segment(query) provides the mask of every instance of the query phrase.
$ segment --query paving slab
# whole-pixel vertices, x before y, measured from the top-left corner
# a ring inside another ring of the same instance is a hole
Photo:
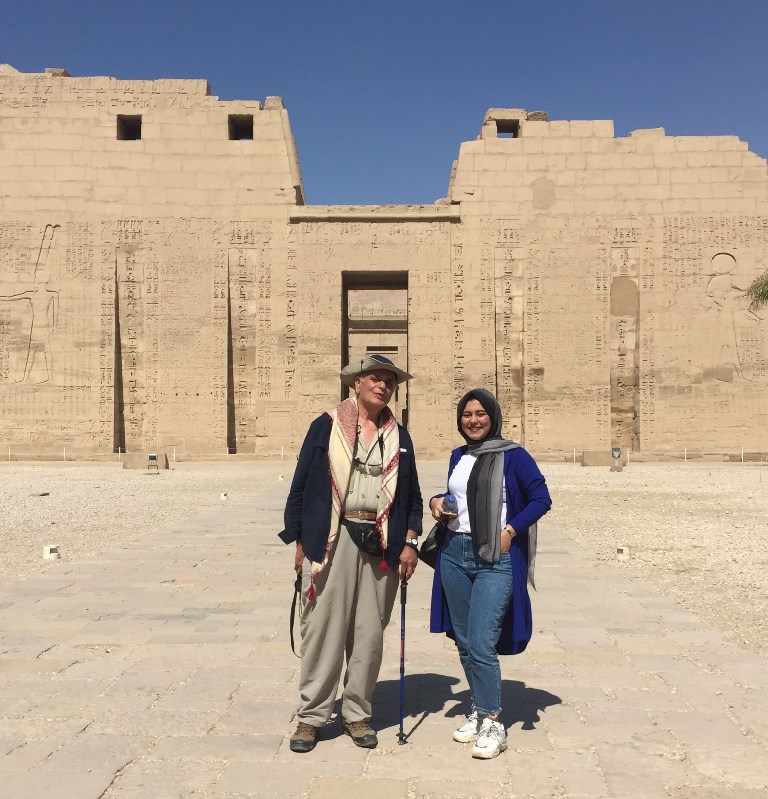
[[[466,709],[468,693],[452,642],[427,632],[432,572],[421,563],[408,590],[404,727],[408,744],[399,745],[399,608],[385,638],[385,657],[374,699],[378,749],[359,750],[343,732],[337,715],[321,732],[316,750],[303,756],[288,749],[298,695],[299,664],[288,644],[288,619],[292,588],[292,552],[276,540],[289,479],[279,481],[268,464],[248,495],[234,497],[206,516],[172,526],[94,557],[68,563],[0,590],[0,795],[76,799],[187,799],[264,797],[420,799],[577,797],[581,799],[758,798],[768,789],[768,658],[731,643],[703,620],[613,564],[599,563],[561,531],[542,522],[534,604],[535,634],[526,654],[502,659],[503,702],[509,749],[491,762],[472,760],[469,746],[453,742],[451,736]],[[425,497],[440,489],[445,464],[425,463],[419,468]]]

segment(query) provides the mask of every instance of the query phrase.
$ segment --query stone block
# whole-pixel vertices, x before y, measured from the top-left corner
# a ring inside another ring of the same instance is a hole
[[[365,795],[366,799],[408,799],[408,779],[402,779],[334,777],[318,776],[313,779],[307,799],[337,799],[342,796]]]
[[[543,137],[552,135],[551,130],[551,124],[553,123],[542,121],[526,120],[522,126],[522,134],[524,138],[533,137]]]
[[[629,134],[630,138],[643,139],[648,139],[665,138],[665,129],[660,127],[661,128],[642,129],[638,129],[630,132]]]
[[[152,451],[156,458],[156,460],[149,461],[149,452],[135,453],[126,453],[121,456],[123,465],[123,469],[142,469],[146,470],[149,468],[154,470],[156,464],[158,469],[169,470],[169,463],[167,453]]]
[[[605,450],[589,451],[583,451],[581,455],[581,466],[605,466],[609,467],[613,465],[613,459],[610,448]],[[618,463],[623,466],[627,464],[627,455],[626,450],[622,449],[622,453]]]

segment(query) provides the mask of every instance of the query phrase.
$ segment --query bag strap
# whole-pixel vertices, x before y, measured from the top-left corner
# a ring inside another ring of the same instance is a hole
[[[294,633],[294,627],[297,602],[301,592],[301,577],[297,577],[294,583],[294,592],[291,607],[289,625],[290,639],[292,651],[295,656],[300,658],[302,656],[297,654],[295,650]]]

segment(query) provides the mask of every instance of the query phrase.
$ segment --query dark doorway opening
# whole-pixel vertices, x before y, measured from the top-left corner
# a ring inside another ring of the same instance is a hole
[[[399,367],[408,371],[408,271],[371,272],[367,271],[342,272],[342,335],[341,362],[343,366],[355,358],[373,354],[382,354],[389,358]],[[406,428],[408,420],[408,384],[401,384],[390,405],[398,421]],[[341,386],[341,399],[348,397],[348,388]]]

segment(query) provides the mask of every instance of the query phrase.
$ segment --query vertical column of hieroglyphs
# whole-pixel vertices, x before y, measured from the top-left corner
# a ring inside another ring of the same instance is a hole
[[[591,449],[610,446],[610,403],[608,342],[608,285],[605,249],[595,245],[594,220],[557,218],[550,221],[540,220],[529,232],[528,260],[524,270],[524,414],[526,446],[534,450]]]
[[[454,406],[467,390],[465,375],[465,362],[466,356],[464,342],[466,318],[465,269],[463,234],[462,223],[451,225],[451,270],[453,331],[452,340],[452,385]]]
[[[236,444],[230,440],[228,402],[229,404],[228,381],[228,373],[231,342],[226,339],[231,330],[228,328],[229,318],[228,248],[218,246],[215,234],[209,238],[211,242],[212,284],[212,298],[211,305],[213,334],[210,342],[212,363],[212,385],[213,397],[212,420],[212,436],[215,447],[226,447],[228,453],[230,448]]]
[[[232,222],[230,227],[229,268],[233,346],[233,375],[235,414],[235,439],[238,452],[255,452],[257,438],[267,436],[268,403],[272,395],[272,369],[270,351],[276,342],[272,325],[272,307],[271,220]]]
[[[638,362],[637,357],[639,341],[639,277],[643,243],[647,237],[643,223],[636,219],[616,219],[609,226],[611,233],[610,262],[611,376],[611,445],[630,450],[637,449],[635,430],[635,418],[638,408]]]
[[[496,313],[496,347],[495,358],[498,399],[504,412],[505,436],[515,439],[520,437],[522,422],[522,357],[523,303],[522,259],[521,238],[519,220],[512,218],[489,220],[484,225],[492,252],[496,287],[495,295]]]
[[[656,403],[657,397],[655,367],[656,350],[657,306],[656,301],[657,265],[662,259],[656,255],[656,245],[653,241],[644,247],[642,267],[639,282],[640,287],[639,308],[639,336],[637,356],[638,362],[638,384],[637,388],[638,410],[635,422],[635,433],[638,450],[648,450],[653,446],[650,442],[657,441],[658,431],[656,423]]]
[[[125,442],[126,451],[135,452],[154,445],[153,441],[145,440],[145,417],[147,410],[147,342],[145,296],[145,261],[147,241],[146,221],[134,219],[125,219],[115,221],[113,233],[115,247],[120,339],[119,347],[122,382],[120,389],[123,407],[117,410],[122,433],[119,437]]]
[[[123,447],[122,430],[118,441],[117,416],[115,402],[116,378],[115,347],[116,325],[115,310],[117,279],[116,251],[112,241],[111,225],[103,224],[99,245],[100,276],[99,319],[99,349],[98,384],[99,398],[97,431],[101,449],[107,453]]]
[[[642,440],[643,449],[689,449],[703,446],[721,452],[765,446],[765,388],[768,381],[768,326],[760,312],[751,311],[744,291],[753,279],[764,270],[768,241],[768,218],[759,216],[666,216],[664,222],[660,267],[654,278],[653,295],[642,300],[645,311],[642,318],[644,352],[641,367],[643,413]]]
[[[284,420],[280,446],[286,447],[291,451],[297,450],[301,440],[299,431],[296,424],[298,396],[299,343],[298,330],[298,314],[300,291],[297,225],[288,224],[286,232],[285,290],[283,330],[282,363],[282,396],[276,406],[283,408],[287,418]]]
[[[271,238],[270,231],[264,228],[258,236],[258,245],[255,251],[256,258],[255,262],[257,290],[256,313],[256,379],[258,403],[258,419],[257,434],[263,437],[267,435],[267,421],[269,413],[269,406],[273,392],[272,354],[276,343],[272,327],[273,305]],[[263,222],[262,226],[270,225],[270,222]]]
[[[285,274],[285,300],[286,304],[284,329],[285,343],[285,363],[283,375],[283,401],[290,403],[295,402],[297,397],[296,386],[296,373],[298,357],[297,310],[299,298],[299,280],[297,244],[295,226],[289,225],[287,233],[287,250]]]
[[[254,368],[254,352],[253,341],[255,336],[252,305],[254,301],[254,280],[249,265],[248,255],[250,250],[241,246],[228,248],[228,264],[231,302],[230,311],[232,319],[232,340],[233,352],[231,377],[234,389],[234,446],[236,451],[244,452],[253,441],[255,429],[255,400],[252,383]],[[240,237],[247,242],[247,235],[232,228],[230,242],[237,244]]]

